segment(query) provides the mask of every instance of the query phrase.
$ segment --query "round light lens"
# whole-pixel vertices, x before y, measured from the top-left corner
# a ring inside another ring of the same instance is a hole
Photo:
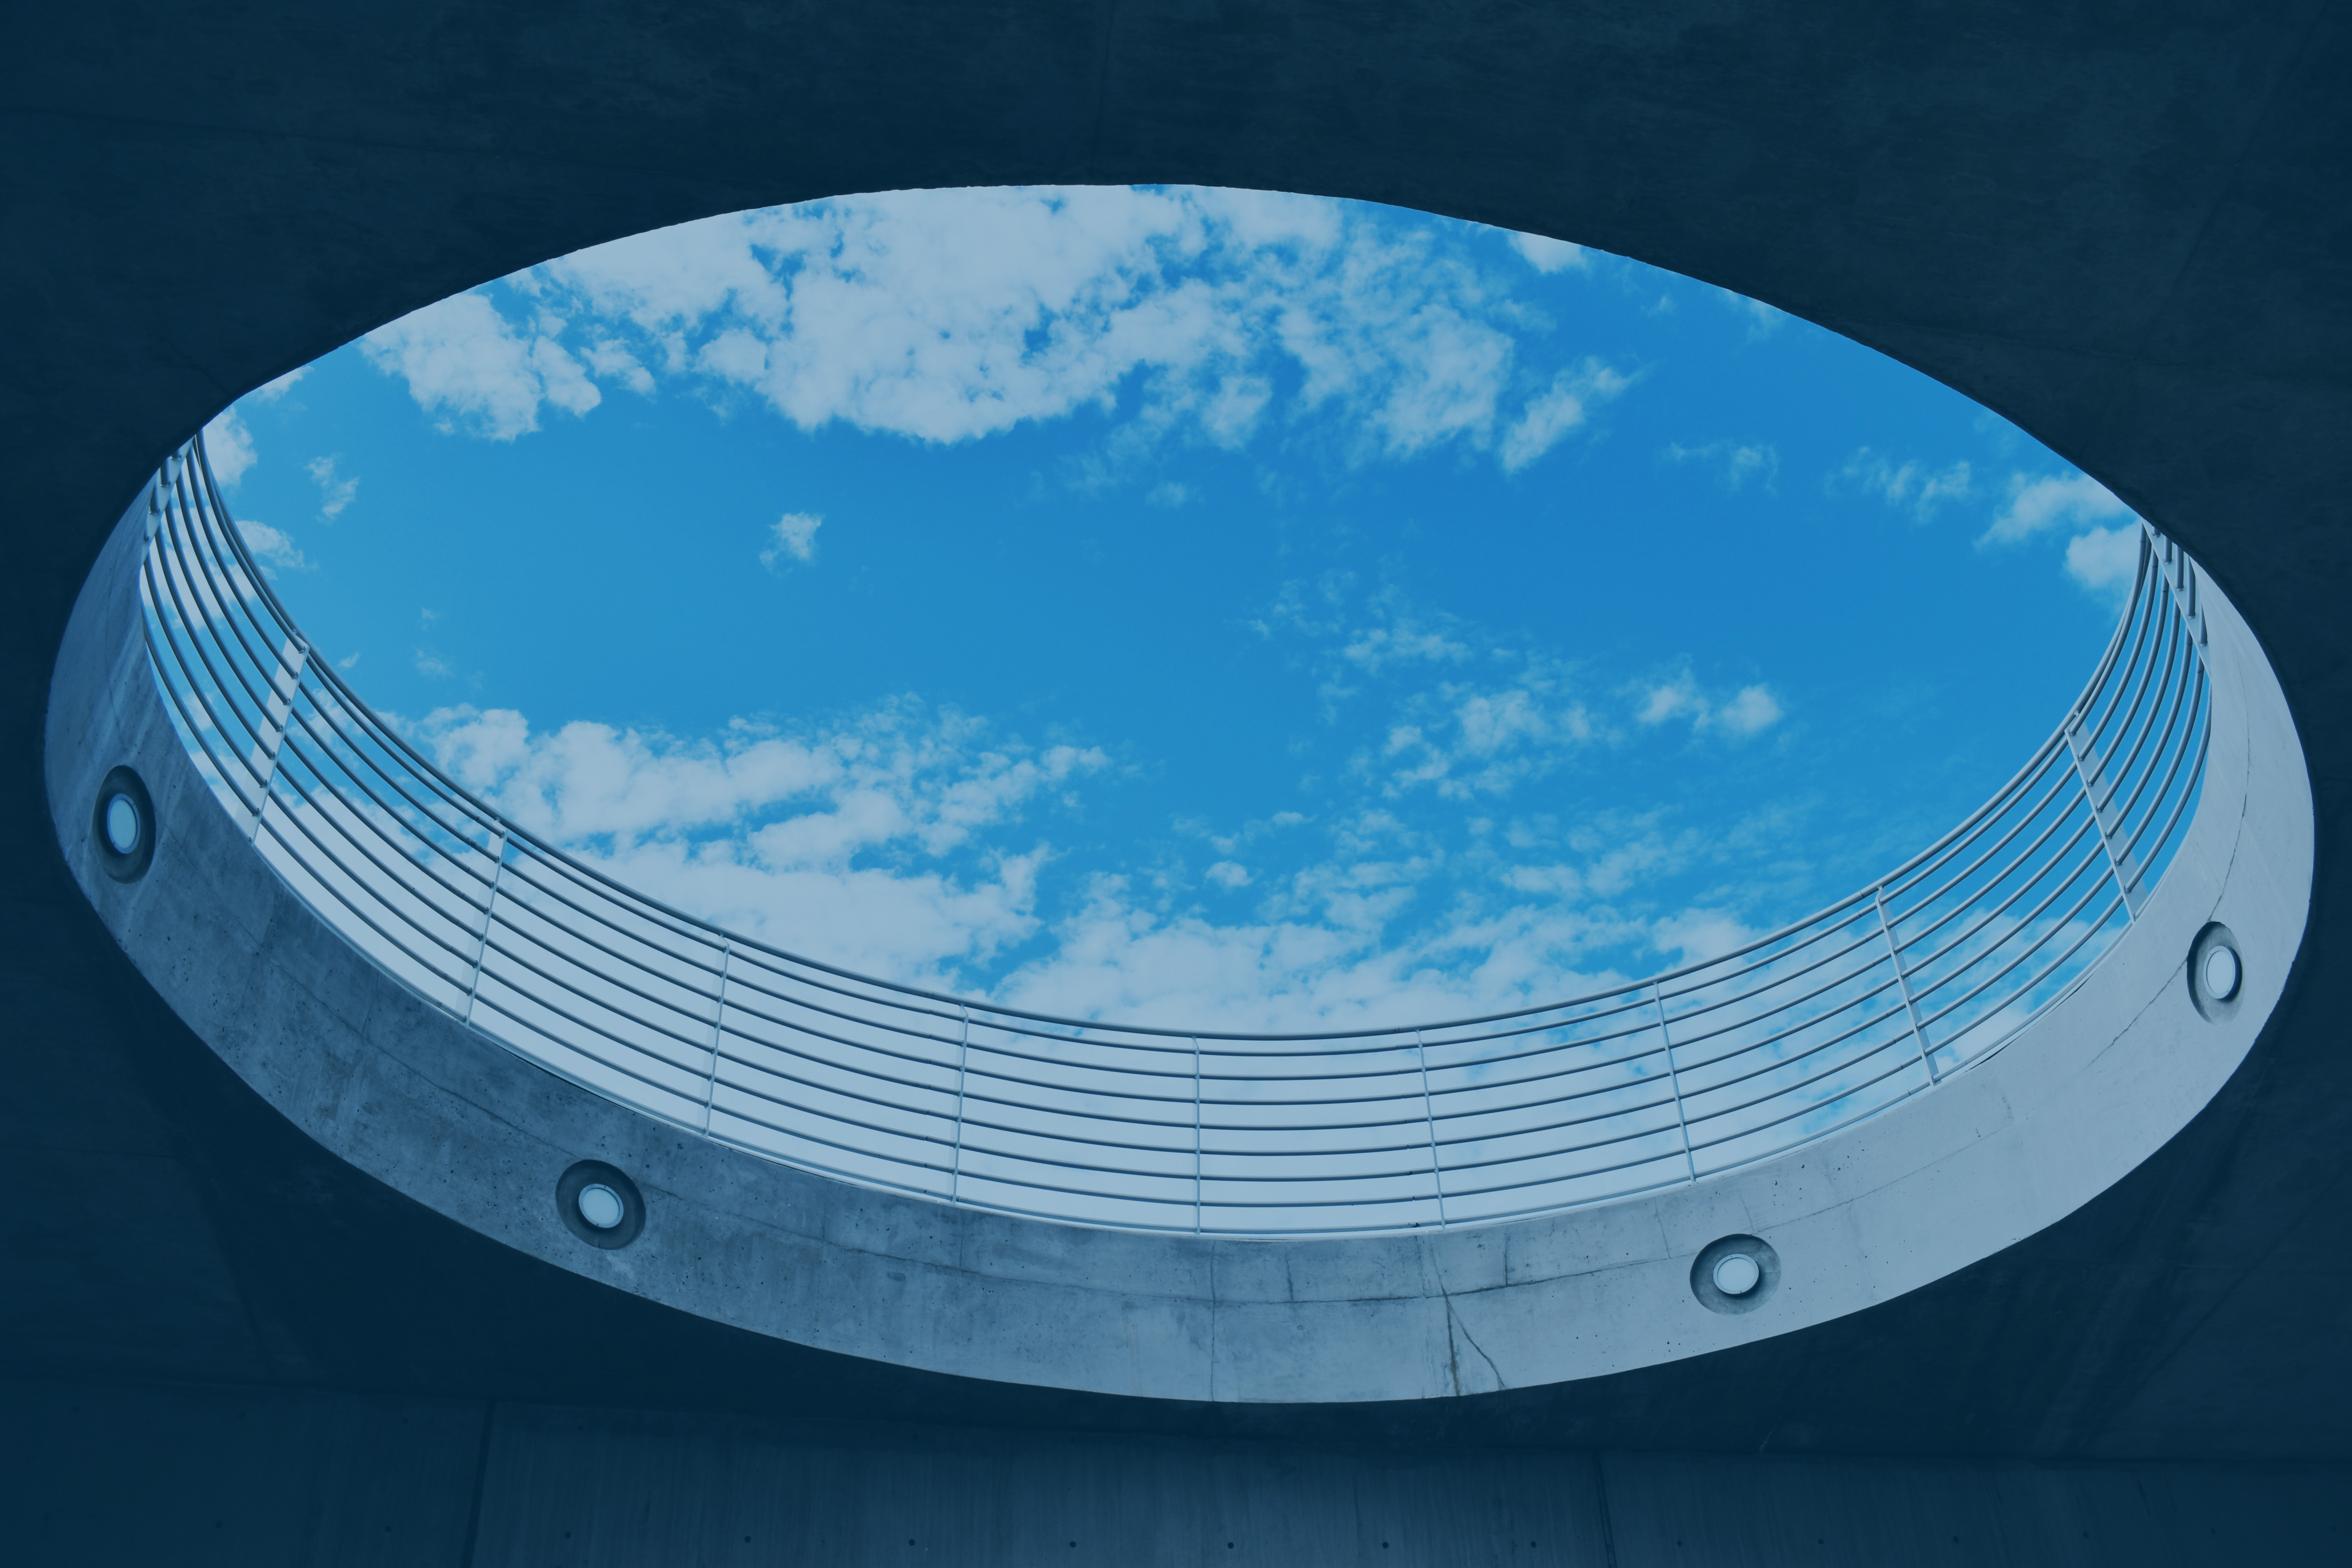
[[[1755,1289],[1761,1279],[1760,1266],[1752,1256],[1745,1253],[1732,1253],[1720,1259],[1714,1268],[1712,1276],[1715,1287],[1726,1296],[1741,1297]]]
[[[625,1206],[622,1199],[613,1189],[601,1184],[591,1184],[582,1189],[576,1200],[580,1215],[589,1225],[598,1229],[608,1230],[619,1226],[625,1216]]]
[[[2204,961],[2204,984],[2208,994],[2217,1000],[2227,1001],[2234,995],[2241,980],[2240,958],[2231,948],[2216,944],[2209,951]]]
[[[131,855],[138,847],[141,828],[140,815],[136,805],[128,795],[117,793],[107,801],[104,816],[105,834],[110,846],[118,855]]]

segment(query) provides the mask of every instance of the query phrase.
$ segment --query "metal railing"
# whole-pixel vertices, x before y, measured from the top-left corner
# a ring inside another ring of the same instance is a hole
[[[1956,830],[1879,882],[1735,952],[1556,1005],[1385,1032],[1244,1036],[1125,1026],[1030,1014],[876,981],[735,936],[632,891],[514,825],[457,786],[352,695],[281,608],[227,514],[198,440],[166,461],[151,491],[142,586],[153,674],[188,752],[268,863],[317,913],[391,974],[500,1046],[600,1094],[717,1142],[854,1182],[1066,1222],[1181,1232],[1297,1236],[1476,1224],[1622,1197],[1774,1157],[1923,1091],[1995,1049],[2083,975],[2130,924],[2181,840],[2200,794],[2211,703],[2194,567],[2172,543],[2147,530],[2131,604],[2082,697],[2023,769]]]

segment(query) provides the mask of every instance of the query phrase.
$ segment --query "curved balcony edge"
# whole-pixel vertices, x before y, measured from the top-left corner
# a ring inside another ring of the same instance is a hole
[[[2210,1101],[2244,1059],[2278,1000],[2304,937],[2313,868],[2313,816],[2302,751],[2275,678],[2242,620],[2209,581],[2201,589],[2214,698],[2202,797],[2170,867],[2106,956],[2008,1042],[1924,1093],[1784,1154],[1690,1184],[1566,1212],[1403,1235],[1255,1240],[1100,1228],[975,1209],[845,1183],[702,1140],[583,1089],[496,1046],[375,965],[294,894],[215,802],[151,679],[137,585],[145,542],[143,496],[118,525],[79,598],[50,685],[45,761],[54,832],[74,877],[115,939],[167,1005],[255,1090],[331,1152],[450,1218],[536,1258],[688,1312],[802,1344],[945,1373],[1125,1395],[1209,1401],[1328,1403],[1438,1397],[1584,1379],[1733,1346],[1834,1319],[1932,1282],[2058,1221],[2152,1155]],[[642,1195],[642,1233],[626,1247],[593,1247],[558,1211],[557,1185],[583,1159],[618,1167]],[[1748,1311],[1711,1310],[1694,1286],[1698,1256],[1728,1237],[1760,1237],[1779,1260],[1770,1292]],[[145,874],[126,881],[110,868],[95,805],[104,779],[121,766],[143,779],[153,814]],[[2218,924],[2242,957],[2242,979],[2227,1006],[2200,1004],[2189,960]]]

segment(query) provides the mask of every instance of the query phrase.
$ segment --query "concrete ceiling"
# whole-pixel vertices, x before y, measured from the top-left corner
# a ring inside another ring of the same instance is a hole
[[[0,1123],[14,1180],[0,1222],[0,1367],[17,1373],[253,1382],[704,1408],[1269,1436],[1784,1450],[2344,1457],[2352,1444],[2352,1073],[2346,855],[2352,578],[2352,19],[2328,4],[1970,5],[1148,3],[733,6],[713,3],[210,5],[98,2],[13,16],[0,79],[0,420],[10,553],[0,593]],[[1598,245],[1762,298],[1894,354],[2011,417],[2189,545],[2263,637],[2303,730],[2321,835],[2313,931],[2275,1025],[2217,1101],[2161,1154],[2071,1219],[1968,1271],[1853,1318],[1736,1352],[1589,1383],[1376,1410],[1195,1408],[929,1378],[751,1338],[561,1275],[441,1221],[324,1154],[249,1093],[145,991],[66,879],[39,795],[42,704],[66,614],[104,533],[163,453],[237,394],[433,298],[583,245],[704,214],[840,192],[912,185],[1161,180],[1273,187],[1390,201]]]

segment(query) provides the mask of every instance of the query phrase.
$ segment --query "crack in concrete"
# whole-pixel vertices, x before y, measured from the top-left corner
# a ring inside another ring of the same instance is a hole
[[[1448,1333],[1448,1374],[1454,1394],[1463,1394],[1457,1339],[1467,1344],[1486,1367],[1496,1391],[1509,1387],[1491,1357],[1486,1354],[1461,1321],[1455,1310],[1453,1294],[1444,1279],[1443,1264],[1432,1255],[1429,1246],[1425,1241],[1422,1249],[1423,1261],[1444,1304]]]

